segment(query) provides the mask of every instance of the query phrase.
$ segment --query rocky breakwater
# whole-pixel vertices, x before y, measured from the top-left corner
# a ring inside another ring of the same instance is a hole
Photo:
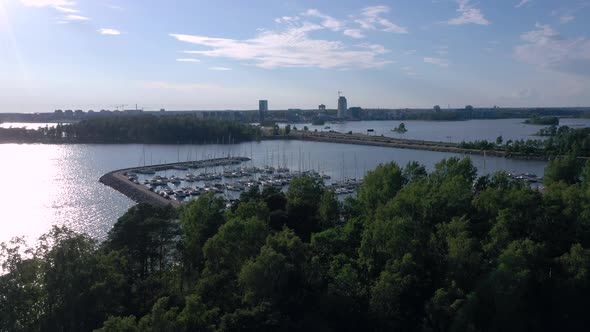
[[[112,188],[118,191],[129,198],[138,203],[149,203],[159,205],[166,205],[170,204],[177,207],[180,203],[177,201],[166,199],[148,189],[147,187],[133,183],[126,178],[127,172],[128,171],[122,170],[107,173],[100,178],[99,182]]]

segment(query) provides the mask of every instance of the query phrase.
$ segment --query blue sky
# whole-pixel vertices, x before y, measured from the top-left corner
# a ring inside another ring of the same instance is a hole
[[[590,0],[398,0],[382,1],[320,0],[176,1],[134,0],[123,1],[89,0],[0,0],[0,112],[47,112],[56,109],[92,109],[111,108],[119,104],[137,104],[148,109],[255,109],[259,99],[268,99],[270,109],[315,108],[322,103],[335,109],[339,90],[346,96],[351,106],[394,108],[443,106],[460,107],[469,104],[476,106],[590,106]]]

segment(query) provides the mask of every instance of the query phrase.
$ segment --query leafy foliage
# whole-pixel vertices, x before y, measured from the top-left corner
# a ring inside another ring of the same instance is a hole
[[[294,180],[286,194],[274,189],[246,191],[232,208],[226,210],[222,201],[209,194],[176,210],[140,204],[121,217],[102,244],[63,228],[54,228],[31,249],[18,239],[0,248],[3,273],[0,277],[0,331],[221,331],[366,330],[441,331],[586,330],[589,323],[587,312],[590,294],[590,166],[576,165],[576,176],[569,175],[571,159],[547,166],[550,183],[543,194],[502,173],[477,178],[477,171],[469,159],[443,159],[429,175],[421,165],[413,162],[402,168],[394,163],[382,165],[368,174],[357,196],[340,202],[320,182],[306,177]]]

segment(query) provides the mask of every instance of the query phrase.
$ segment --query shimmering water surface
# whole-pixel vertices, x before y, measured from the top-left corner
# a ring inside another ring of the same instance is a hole
[[[86,232],[97,238],[103,238],[113,224],[134,202],[114,190],[99,183],[99,176],[112,170],[140,165],[220,157],[229,155],[250,157],[254,160],[248,164],[253,166],[276,165],[285,165],[293,170],[314,169],[327,173],[336,180],[363,176],[365,172],[384,162],[395,161],[402,165],[415,159],[431,169],[439,160],[457,155],[447,153],[328,143],[291,141],[264,141],[259,143],[247,143],[232,145],[34,145],[0,144],[2,187],[0,191],[0,221],[1,225],[0,242],[6,241],[15,236],[26,236],[30,240],[48,230],[53,224],[69,226],[79,231]],[[543,174],[545,162],[471,156],[480,173],[487,173],[499,170]]]

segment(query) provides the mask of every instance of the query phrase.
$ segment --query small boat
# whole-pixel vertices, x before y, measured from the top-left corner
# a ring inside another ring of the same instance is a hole
[[[142,174],[151,175],[156,173],[156,171],[152,169],[148,168],[144,168],[134,171],[138,174]]]

